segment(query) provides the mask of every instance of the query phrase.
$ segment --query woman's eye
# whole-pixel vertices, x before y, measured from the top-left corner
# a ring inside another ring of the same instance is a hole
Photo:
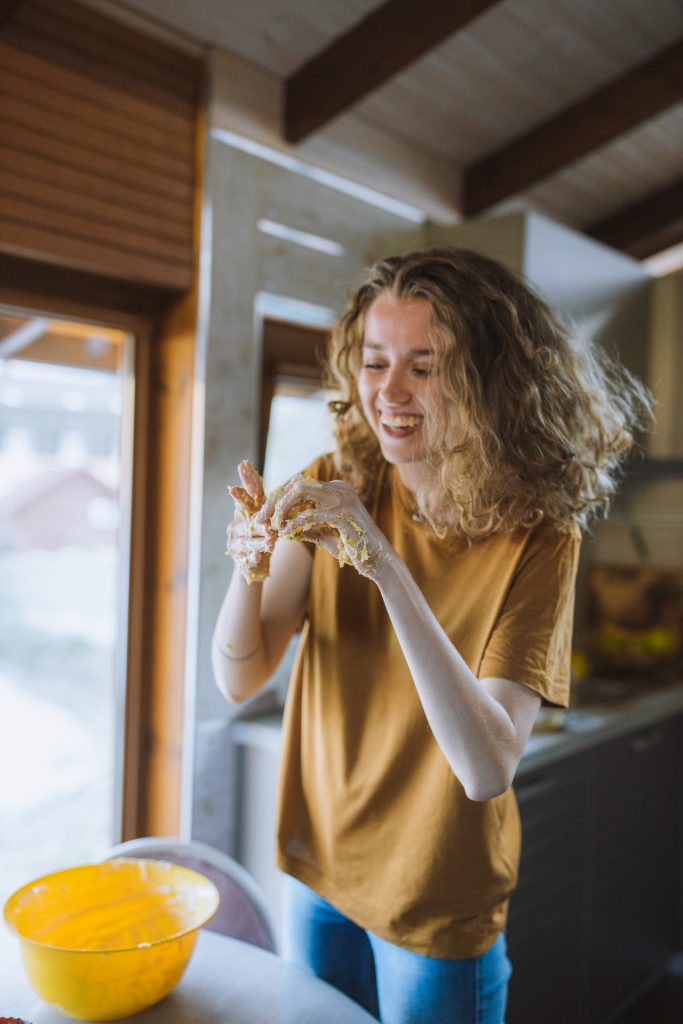
[[[433,368],[429,367],[414,367],[413,371],[416,376],[425,378],[429,377],[433,375]]]
[[[369,370],[374,371],[378,371],[384,369],[384,364],[369,362],[363,363],[363,368]]]

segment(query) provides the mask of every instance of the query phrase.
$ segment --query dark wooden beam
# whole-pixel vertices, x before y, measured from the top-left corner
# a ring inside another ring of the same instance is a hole
[[[683,98],[683,39],[672,45],[547,121],[468,168],[465,174],[463,212],[467,215],[476,214],[505,198],[515,194],[675,104]]]
[[[665,188],[619,211],[612,216],[585,228],[584,232],[605,243],[640,259],[644,259],[683,241],[683,177]]]
[[[298,142],[352,105],[482,13],[496,4],[499,0],[388,0],[303,66],[286,81],[285,98],[284,135],[288,142]]]
[[[4,27],[14,16],[24,0],[0,0],[0,32]]]

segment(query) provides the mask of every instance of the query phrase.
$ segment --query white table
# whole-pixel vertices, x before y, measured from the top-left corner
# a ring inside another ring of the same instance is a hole
[[[322,1024],[371,1024],[375,1020],[356,1004],[333,988],[278,957],[251,945],[204,930],[200,934],[190,963],[180,983],[168,997],[146,1011],[123,1020],[143,1024]],[[30,987],[23,971],[17,940],[7,933],[0,921],[0,968],[0,1016],[22,1017],[36,1024],[63,1024],[70,1019],[43,1003]]]

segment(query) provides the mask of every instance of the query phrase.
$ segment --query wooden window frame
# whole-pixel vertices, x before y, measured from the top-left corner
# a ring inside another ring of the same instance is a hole
[[[129,332],[135,337],[134,373],[135,381],[127,651],[120,822],[118,840],[149,834],[178,835],[180,827],[185,659],[185,638],[189,529],[191,408],[194,361],[196,302],[194,291],[182,296],[118,283],[81,272],[0,255],[0,304],[40,315],[50,315],[103,324]]]

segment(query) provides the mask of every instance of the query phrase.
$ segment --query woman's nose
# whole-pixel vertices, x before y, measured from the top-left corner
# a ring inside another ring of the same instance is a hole
[[[398,370],[391,370],[384,382],[380,393],[380,397],[388,405],[401,405],[411,400],[411,394],[406,384],[403,373]]]

